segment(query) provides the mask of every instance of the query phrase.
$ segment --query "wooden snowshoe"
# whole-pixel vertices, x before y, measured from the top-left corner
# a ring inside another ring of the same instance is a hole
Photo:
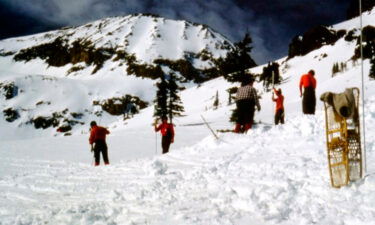
[[[355,181],[362,178],[362,158],[361,147],[360,128],[358,108],[359,104],[359,88],[352,88],[355,103],[353,116],[347,118],[340,115],[330,103],[324,101],[326,128],[327,153],[330,177],[332,186],[338,188],[346,185],[351,181]]]

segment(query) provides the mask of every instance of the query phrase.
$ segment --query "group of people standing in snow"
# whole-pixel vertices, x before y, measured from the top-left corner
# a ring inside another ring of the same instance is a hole
[[[259,98],[256,90],[253,86],[254,80],[249,76],[242,81],[241,85],[238,89],[236,95],[237,117],[236,124],[234,130],[235,133],[246,133],[252,126],[254,122],[254,118],[255,106],[259,112],[261,108],[259,102]],[[299,83],[300,97],[302,97],[302,110],[304,114],[315,114],[316,100],[315,90],[317,83],[315,78],[315,74],[314,70],[310,70],[307,74],[302,75]],[[285,122],[284,97],[280,88],[278,89],[273,88],[272,99],[276,104],[276,108],[275,112],[274,121],[275,125],[282,124]]]
[[[105,165],[109,165],[108,150],[106,139],[106,135],[111,133],[105,128],[97,125],[96,121],[92,121],[90,124],[90,133],[89,142],[91,146],[91,150],[94,155],[94,166],[100,166],[100,154],[102,154],[103,160]],[[174,142],[174,131],[173,124],[168,122],[168,117],[162,117],[162,122],[158,125],[157,119],[154,124],[154,128],[155,132],[160,131],[162,136],[162,154],[168,153],[170,145]]]
[[[236,103],[238,115],[234,131],[236,133],[244,133],[251,129],[254,122],[255,107],[259,112],[261,108],[256,90],[253,86],[254,81],[250,76],[242,81],[241,85],[238,89],[236,95]],[[100,163],[100,154],[102,154],[105,166],[109,164],[108,153],[108,148],[106,142],[106,137],[110,132],[105,128],[97,125],[95,121],[92,121],[90,125],[91,128],[89,142],[94,155],[95,162],[94,166],[98,166]],[[304,114],[315,114],[316,100],[315,91],[317,83],[314,76],[315,74],[314,70],[310,70],[307,74],[302,75],[299,83],[300,97],[302,97],[302,108]],[[168,153],[170,145],[174,142],[174,136],[175,134],[173,124],[168,122],[168,118],[163,116],[161,124],[158,124],[157,119],[154,124],[154,131],[156,132],[160,131],[162,136],[162,154]],[[272,99],[276,104],[274,120],[275,125],[284,124],[284,97],[280,88],[278,89],[273,88]]]

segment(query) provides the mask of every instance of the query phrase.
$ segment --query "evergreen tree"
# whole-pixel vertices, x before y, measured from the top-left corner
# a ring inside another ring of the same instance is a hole
[[[160,66],[158,66],[158,70],[160,70],[160,75],[159,73],[160,79],[160,81],[156,84],[157,88],[156,94],[156,98],[154,101],[155,105],[154,112],[154,116],[157,117],[161,118],[162,117],[166,117],[168,114],[167,104],[168,98],[168,84],[166,80],[165,74],[162,71]]]
[[[228,105],[231,105],[232,104],[233,96],[234,95],[235,95],[238,89],[238,87],[232,87],[226,90],[228,93]]]
[[[218,92],[217,90],[215,97],[215,99],[213,105],[214,109],[217,109],[219,105],[219,97]]]
[[[171,72],[169,74],[167,87],[168,91],[168,104],[167,109],[170,121],[172,124],[172,121],[173,117],[178,116],[182,116],[182,112],[184,112],[184,108],[182,104],[181,100],[178,94],[179,90],[179,87],[176,82],[176,77],[175,73]]]
[[[334,63],[332,69],[332,77],[337,73],[339,72],[339,64],[338,63]]]
[[[269,90],[271,85],[280,84],[282,80],[279,70],[279,64],[275,62],[269,62],[267,66],[265,67],[263,67],[263,71],[260,77],[260,81],[263,81],[263,85],[266,90]]]
[[[238,119],[238,111],[237,107],[233,109],[229,120],[231,122],[236,122]]]
[[[234,51],[228,52],[225,59],[221,58],[217,60],[217,65],[221,74],[226,79],[231,82],[235,82],[242,81],[246,69],[256,66],[256,64],[250,55],[252,48],[251,43],[252,45],[252,40],[250,34],[246,33],[244,39],[234,44]]]
[[[345,65],[342,61],[340,64],[340,68],[339,72],[344,72],[345,68]]]

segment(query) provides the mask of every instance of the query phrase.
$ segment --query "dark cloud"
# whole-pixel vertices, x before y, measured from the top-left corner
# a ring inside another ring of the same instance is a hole
[[[61,27],[61,24],[55,23],[49,23],[41,19],[36,18],[11,7],[0,2],[0,39],[10,37],[28,35],[28,34],[41,32],[54,29]]]
[[[25,30],[30,33],[53,27],[69,25],[78,25],[105,17],[112,16],[126,15],[134,13],[150,13],[157,14],[170,19],[182,19],[200,23],[207,24],[233,41],[239,41],[248,30],[251,34],[255,47],[252,54],[258,63],[263,63],[286,55],[289,41],[296,35],[305,31],[314,25],[323,24],[331,25],[345,19],[346,10],[351,0],[326,0],[322,1],[312,0],[222,0],[108,0],[27,0],[0,0],[2,21],[6,17],[18,17],[17,25],[30,28]],[[0,38],[11,36],[14,29],[7,25],[0,34]],[[35,21],[31,24],[26,25],[28,21]],[[21,34],[14,31],[14,35]]]

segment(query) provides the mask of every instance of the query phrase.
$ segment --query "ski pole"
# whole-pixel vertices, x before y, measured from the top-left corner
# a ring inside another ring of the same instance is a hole
[[[274,98],[274,71],[272,71],[272,101]],[[271,115],[274,114],[274,111],[273,107],[271,107],[272,113]]]
[[[158,139],[157,135],[158,136],[156,131],[155,134],[155,155],[157,155],[157,137]]]
[[[155,155],[157,155],[157,144],[158,146],[157,140],[158,136],[157,133],[156,128],[158,121],[157,117],[154,122],[155,134]]]
[[[94,148],[92,144],[91,145],[91,152],[93,156],[92,159],[92,164],[90,165],[94,165],[95,154],[94,153]]]
[[[205,124],[214,136],[216,139],[217,140],[219,140],[219,138],[209,125],[203,116],[201,114],[201,117]]]

